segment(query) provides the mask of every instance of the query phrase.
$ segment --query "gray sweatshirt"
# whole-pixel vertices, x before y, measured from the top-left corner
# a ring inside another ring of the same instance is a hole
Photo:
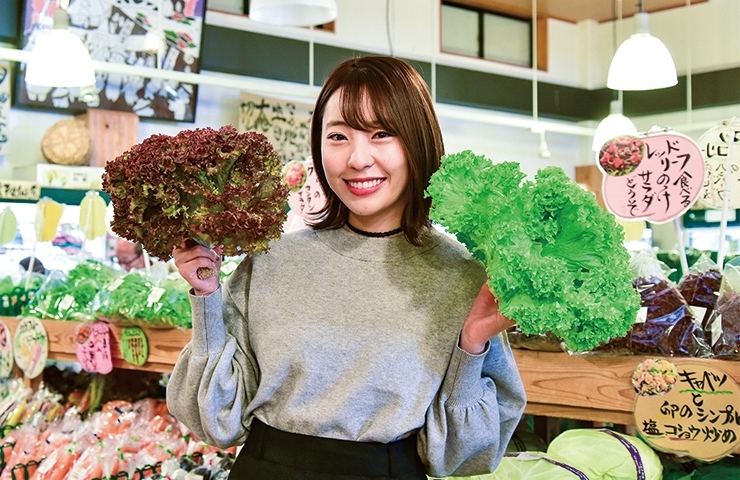
[[[483,267],[459,242],[432,229],[421,248],[412,246],[402,237],[368,238],[343,230],[304,230],[284,235],[269,251],[242,262],[223,287],[207,297],[191,296],[193,311],[192,340],[182,351],[167,386],[167,403],[172,414],[206,442],[223,447],[244,443],[253,417],[283,431],[345,440],[388,443],[417,431],[418,450],[430,476],[469,475],[492,471],[500,460],[524,410],[525,394],[511,350],[504,334],[493,338],[484,354],[470,355],[458,347],[459,333],[486,275]]]

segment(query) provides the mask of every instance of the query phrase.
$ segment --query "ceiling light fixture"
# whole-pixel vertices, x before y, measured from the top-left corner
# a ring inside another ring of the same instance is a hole
[[[592,150],[596,152],[600,151],[601,147],[609,140],[615,137],[623,135],[637,135],[637,130],[633,122],[628,118],[622,114],[622,104],[620,100],[614,100],[610,102],[610,114],[600,122],[595,131],[592,143]]]
[[[255,21],[282,26],[313,26],[325,24],[334,21],[337,16],[337,5],[335,0],[250,0],[249,11],[249,17]]]
[[[89,52],[81,39],[69,30],[69,16],[65,8],[69,5],[69,0],[62,0],[54,13],[54,20],[53,29],[49,32],[36,34],[35,42],[25,69],[25,80],[28,85],[46,87],[83,87],[95,84],[95,74],[93,65]]]
[[[634,17],[638,24],[639,30],[620,45],[611,62],[608,74],[607,87],[614,90],[624,90],[629,91],[658,89],[674,86],[678,83],[675,65],[670,53],[663,42],[649,33],[648,13],[644,13],[641,0],[639,4],[640,11]]]

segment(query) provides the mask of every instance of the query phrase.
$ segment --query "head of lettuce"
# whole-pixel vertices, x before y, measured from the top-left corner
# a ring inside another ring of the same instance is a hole
[[[536,334],[551,332],[561,338],[571,351],[585,351],[616,337],[624,336],[634,322],[640,305],[640,297],[632,285],[633,275],[629,267],[629,254],[623,244],[623,232],[613,215],[602,209],[592,193],[581,188],[558,167],[547,167],[539,170],[533,181],[527,180],[518,163],[510,162],[495,164],[489,159],[468,151],[443,156],[440,168],[431,178],[426,194],[432,198],[431,218],[457,237],[486,267],[489,277],[488,285],[499,300],[502,313],[518,323],[523,333]]]
[[[184,130],[173,136],[157,134],[151,136],[106,164],[102,187],[110,196],[114,214],[111,229],[120,236],[142,244],[149,253],[163,260],[170,259],[174,247],[180,245],[183,240],[191,239],[208,246],[223,245],[223,255],[231,256],[267,250],[270,239],[279,239],[286,216],[288,189],[281,180],[282,161],[264,135],[255,132],[239,133],[233,126],[224,126],[217,130],[210,128]]]

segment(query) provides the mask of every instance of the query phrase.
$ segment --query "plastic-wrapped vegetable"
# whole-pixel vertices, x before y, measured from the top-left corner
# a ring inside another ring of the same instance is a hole
[[[85,321],[91,319],[92,302],[96,295],[103,287],[114,279],[117,274],[111,267],[105,265],[98,261],[89,259],[72,268],[67,275],[60,271],[52,271],[46,278],[43,284],[38,290],[34,298],[29,303],[24,315],[61,320],[76,320]]]
[[[722,274],[718,265],[705,254],[702,254],[700,258],[692,265],[688,274],[682,278],[678,286],[680,292],[691,308],[694,315],[704,331],[704,338],[707,343],[711,342],[709,333],[706,328],[716,306],[722,281]]]
[[[723,277],[719,293],[719,297],[716,308],[705,329],[709,337],[714,355],[725,359],[740,360],[740,257],[736,257],[725,264],[723,272]]]
[[[633,480],[640,478],[647,480],[662,480],[662,465],[660,459],[653,449],[637,437],[618,433],[605,429],[573,429],[563,432],[553,439],[548,448],[547,454],[579,469],[590,479]],[[638,470],[644,472],[644,476],[638,478]]]
[[[140,326],[152,328],[170,328],[174,327],[191,328],[191,307],[187,292],[181,288],[181,284],[176,281],[166,279],[156,284],[139,271],[134,271],[118,278],[103,289],[95,297],[93,307],[93,314],[95,318],[124,326]]]

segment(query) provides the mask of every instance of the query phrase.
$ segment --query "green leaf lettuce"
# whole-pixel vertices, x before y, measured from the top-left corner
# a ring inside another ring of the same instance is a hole
[[[625,335],[633,323],[640,305],[640,297],[632,285],[633,276],[629,266],[629,254],[623,244],[623,233],[614,216],[600,207],[593,194],[581,188],[558,167],[547,167],[539,170],[533,181],[526,179],[517,162],[493,164],[490,159],[467,151],[443,156],[440,168],[431,178],[426,194],[432,198],[431,218],[456,236],[474,256],[483,262],[490,278],[488,284],[499,300],[502,313],[517,322],[524,334],[553,333],[563,339],[569,349],[576,351],[588,350],[612,338]]]

